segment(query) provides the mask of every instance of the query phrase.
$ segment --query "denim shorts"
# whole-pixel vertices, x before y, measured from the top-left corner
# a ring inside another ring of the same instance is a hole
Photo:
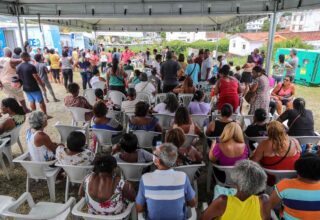
[[[33,92],[25,92],[27,97],[28,101],[34,103],[36,102],[39,103],[43,102],[43,98],[42,93],[41,91],[35,91]]]

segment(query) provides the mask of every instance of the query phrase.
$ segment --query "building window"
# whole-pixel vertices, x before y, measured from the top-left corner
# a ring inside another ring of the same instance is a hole
[[[233,48],[237,47],[236,46],[236,42],[234,40],[233,42]]]
[[[299,25],[299,30],[302,30],[303,26],[301,25]]]
[[[300,17],[300,21],[303,21],[304,16],[302,14]]]
[[[247,49],[246,48],[246,44],[243,44],[242,47],[243,50]]]
[[[293,20],[296,21],[297,17],[296,15],[295,15]]]

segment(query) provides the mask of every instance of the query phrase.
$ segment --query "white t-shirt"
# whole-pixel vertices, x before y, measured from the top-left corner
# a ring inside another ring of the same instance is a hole
[[[210,68],[210,70],[208,76],[208,78],[211,72],[212,65],[211,58],[209,57],[203,61],[201,67],[201,79],[203,80],[207,80],[207,69]]]
[[[124,112],[129,113],[134,113],[135,111],[136,102],[137,104],[138,100],[135,99],[135,100],[130,101],[130,100],[127,101],[123,101],[121,105],[121,108]]]
[[[153,61],[152,64],[153,68],[156,68],[157,74],[160,74],[160,63],[156,62],[158,61]]]
[[[158,113],[161,114],[174,114],[174,112],[170,112],[170,111],[166,109],[166,104],[164,103],[160,103],[156,105],[153,110]]]
[[[143,82],[139,82],[139,83],[135,85],[136,92],[143,92],[147,93],[151,96],[153,96],[152,92],[153,93],[154,93],[156,89],[155,88],[153,84],[150,82],[147,81]]]

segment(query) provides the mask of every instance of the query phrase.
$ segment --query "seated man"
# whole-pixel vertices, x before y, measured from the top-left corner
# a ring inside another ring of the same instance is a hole
[[[148,82],[148,77],[146,73],[141,73],[140,77],[140,81],[142,81],[135,85],[136,92],[143,92],[148,94],[151,99],[152,104],[154,101],[154,97],[156,93],[156,89],[153,84],[149,81]]]
[[[125,112],[126,113],[134,113],[136,104],[139,101],[136,98],[136,90],[133,88],[129,88],[128,90],[127,97],[127,101],[123,101],[121,105],[121,110]]]
[[[175,171],[171,168],[175,165],[178,156],[177,149],[174,145],[167,143],[157,147],[154,153],[155,157],[154,162],[157,168],[157,170],[151,173],[147,173],[143,175],[140,181],[139,190],[136,200],[136,207],[138,212],[144,212],[147,207],[146,214],[148,215],[146,219],[159,220],[172,219],[179,220],[183,220],[187,219],[186,206],[195,207],[196,203],[195,193],[191,186],[188,176],[184,172]]]

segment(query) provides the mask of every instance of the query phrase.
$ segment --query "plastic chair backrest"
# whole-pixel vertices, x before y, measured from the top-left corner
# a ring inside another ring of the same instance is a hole
[[[297,177],[297,172],[294,170],[279,170],[265,169],[264,167],[265,172],[270,175],[275,176],[276,182],[274,183],[278,183],[281,180],[287,178],[293,178]]]
[[[196,124],[201,128],[203,128],[204,124],[205,121],[209,118],[208,115],[192,114],[191,117],[192,121]]]
[[[150,105],[151,103],[151,99],[150,94],[149,94],[145,92],[137,92],[136,98],[137,100],[145,102],[149,104]]]
[[[49,170],[54,170],[57,168],[54,168],[50,167],[50,166],[55,164],[56,160],[45,162],[30,161],[30,156],[29,152],[27,152],[22,155],[18,157],[13,160],[14,163],[20,163],[24,168],[27,171],[29,178],[38,179],[46,179],[46,172],[51,171]]]
[[[182,172],[186,173],[186,174],[188,177],[191,183],[195,180],[194,179],[196,173],[200,168],[205,166],[205,164],[203,163],[199,164],[186,165],[182,166],[174,167],[174,170],[178,171],[182,171]]]
[[[85,177],[92,171],[93,167],[91,164],[91,166],[71,165],[64,165],[57,162],[55,165],[62,168],[65,171],[69,178],[69,181],[73,183],[82,183]]]
[[[110,98],[113,103],[117,105],[121,106],[122,102],[122,101],[126,100],[126,97],[122,92],[114,90],[110,90],[108,93],[108,98]]]
[[[99,88],[103,90],[105,89],[105,82],[101,81],[99,81],[97,82],[93,84],[92,83],[92,87],[96,89]]]
[[[66,143],[67,139],[67,138],[71,132],[76,131],[84,131],[84,129],[80,127],[67,125],[63,125],[58,122],[55,124],[55,128],[59,131],[58,132],[60,135],[60,142],[62,143]]]
[[[184,142],[183,146],[187,147],[191,146],[193,141],[194,141],[195,138],[198,138],[198,135],[185,134],[185,139],[186,137],[185,144]]]
[[[136,131],[132,131],[137,137],[140,149],[141,148],[152,148],[152,144],[154,137],[159,136],[162,134],[159,132],[148,131],[142,130],[134,130]]]
[[[248,137],[246,134],[245,136],[245,140],[246,138],[249,142],[250,141],[254,142],[259,143],[263,141],[268,139],[268,136],[264,136],[254,137]]]
[[[178,98],[180,102],[184,107],[188,107],[188,106],[192,99],[194,95],[192,94],[180,94],[179,93]]]
[[[240,121],[241,123],[242,119],[243,116],[236,114],[234,114],[230,117],[233,119],[231,120]],[[212,120],[214,120],[220,117],[221,115],[222,114],[217,114],[214,112],[212,112]]]
[[[299,141],[300,145],[309,144],[318,144],[320,140],[320,136],[290,136],[293,138],[297,139]]]
[[[164,93],[158,93],[160,94],[156,94],[155,99],[155,105],[160,104],[158,103],[163,103],[166,98],[166,95],[168,94]]]
[[[210,164],[214,167],[213,168],[218,170],[224,173],[225,173],[225,181],[223,182],[220,181],[215,174],[215,171],[213,171],[214,177],[217,184],[221,186],[225,186],[229,187],[232,186],[232,181],[230,176],[233,168],[235,167],[233,166],[222,166],[215,164]]]
[[[156,113],[153,114],[159,121],[160,126],[164,129],[169,129],[173,121],[174,117],[174,115],[162,114],[154,114]]]
[[[153,164],[153,162],[145,163],[127,163],[117,162],[118,166],[121,168],[124,179],[131,181],[140,181],[142,174],[143,170]]]
[[[68,107],[67,109],[71,112],[73,119],[76,122],[86,122],[85,115],[86,113],[91,112],[91,110],[83,108],[75,107]]]
[[[85,89],[84,92],[84,96],[91,105],[94,105],[96,101],[95,90],[96,89],[89,88],[87,89]]]
[[[99,144],[104,146],[108,145],[112,145],[111,139],[112,141],[112,136],[118,134],[122,132],[120,131],[114,131],[103,129],[91,129],[91,131],[95,134]]]
[[[16,144],[20,135],[20,130],[21,132],[22,125],[18,126],[17,126],[9,132],[10,136],[10,141],[11,145],[15,144],[15,142]]]

